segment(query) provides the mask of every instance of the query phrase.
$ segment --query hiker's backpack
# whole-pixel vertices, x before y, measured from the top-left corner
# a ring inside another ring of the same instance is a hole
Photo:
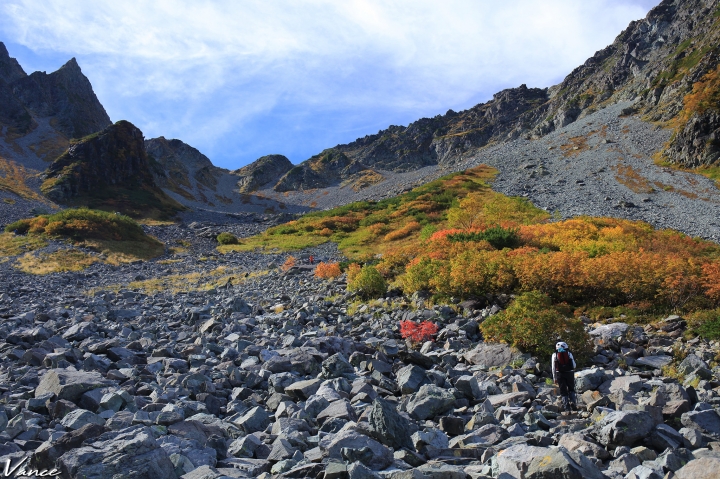
[[[573,367],[572,361],[568,350],[564,350],[564,351],[556,353],[556,360],[557,370],[561,372],[567,372],[572,371]]]

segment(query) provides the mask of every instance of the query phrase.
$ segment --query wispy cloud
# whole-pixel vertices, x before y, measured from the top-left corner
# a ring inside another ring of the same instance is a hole
[[[490,97],[496,90],[525,83],[531,86],[550,86],[597,50],[610,43],[629,21],[643,17],[654,2],[650,0],[549,0],[479,1],[297,0],[284,2],[248,1],[62,1],[6,0],[0,7],[2,40],[24,46],[34,51],[76,56],[113,120],[125,118],[137,123],[148,136],[178,137],[206,152],[217,163],[234,168],[265,153],[282,152],[298,162],[322,148],[353,139],[362,127],[377,128],[455,109],[467,108]]]

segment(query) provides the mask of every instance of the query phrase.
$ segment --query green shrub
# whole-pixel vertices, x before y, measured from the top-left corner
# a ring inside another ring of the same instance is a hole
[[[689,315],[687,319],[690,326],[690,331],[708,340],[715,340],[720,339],[720,309],[716,309],[714,310],[703,310],[695,312]]]
[[[379,297],[385,293],[387,289],[387,285],[384,279],[378,270],[373,266],[369,265],[365,265],[356,276],[349,281],[347,288],[349,291],[356,292],[364,299],[376,298]]]
[[[580,363],[589,358],[592,352],[592,346],[589,336],[585,330],[582,321],[565,317],[552,305],[549,297],[543,293],[532,291],[518,296],[507,309],[493,316],[482,323],[481,329],[486,340],[490,341],[503,342],[510,344],[525,352],[535,355],[544,360],[548,360],[554,351],[554,347],[557,341],[561,340],[567,342],[576,359]]]
[[[468,233],[457,233],[446,236],[452,242],[485,241],[489,242],[495,249],[514,248],[518,247],[520,242],[517,229],[504,228],[500,226],[495,226],[480,232]]]
[[[234,245],[239,244],[238,238],[232,234],[228,232],[222,232],[216,238],[219,244],[224,245]]]

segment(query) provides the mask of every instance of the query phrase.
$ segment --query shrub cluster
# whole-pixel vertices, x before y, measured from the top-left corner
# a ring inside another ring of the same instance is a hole
[[[348,281],[347,290],[358,293],[364,299],[376,298],[381,296],[387,291],[387,284],[385,280],[378,270],[373,265],[364,265],[354,277]],[[350,273],[347,277],[350,278]]]
[[[319,262],[315,269],[314,275],[319,278],[324,279],[330,279],[338,277],[342,274],[340,266],[337,262],[331,263]]]
[[[227,232],[222,232],[216,238],[219,244],[224,245],[235,245],[240,243],[237,237],[231,233]]]
[[[291,268],[295,266],[297,261],[296,258],[291,255],[287,257],[285,261],[280,267],[283,271],[287,271],[291,269]]]
[[[14,232],[18,234],[45,235],[52,237],[67,237],[77,241],[90,239],[99,240],[122,241],[143,241],[146,236],[141,226],[129,217],[124,215],[91,209],[81,208],[77,209],[67,209],[51,215],[43,215],[29,219],[23,219],[10,224],[5,227],[5,232]]]
[[[508,308],[484,321],[481,325],[481,330],[486,340],[507,343],[545,359],[549,358],[554,351],[555,342],[562,340],[572,346],[573,353],[580,362],[589,358],[592,352],[592,344],[581,320],[566,318],[552,303],[549,297],[539,292],[522,293],[512,302]]]

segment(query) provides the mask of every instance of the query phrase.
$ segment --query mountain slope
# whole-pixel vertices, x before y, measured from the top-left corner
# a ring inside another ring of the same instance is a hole
[[[396,126],[331,149],[336,156],[342,154],[348,160],[329,165],[318,176],[317,159],[329,150],[307,160],[296,167],[275,186],[276,191],[309,189],[337,184],[355,173],[347,170],[348,163],[357,163],[366,168],[399,172],[412,171],[430,165],[452,166],[477,153],[479,149],[491,143],[502,142],[522,137],[538,138],[565,126],[611,103],[635,99],[634,110],[645,114],[647,119],[675,129],[676,133],[663,152],[667,160],[688,167],[712,164],[720,155],[715,139],[720,125],[718,60],[720,29],[718,1],[690,0],[665,0],[641,20],[632,22],[613,42],[570,73],[561,84],[545,89],[529,88],[525,85],[496,93],[492,100],[461,112],[448,111],[445,115],[420,119],[405,127]],[[697,90],[694,98],[686,97]]]

